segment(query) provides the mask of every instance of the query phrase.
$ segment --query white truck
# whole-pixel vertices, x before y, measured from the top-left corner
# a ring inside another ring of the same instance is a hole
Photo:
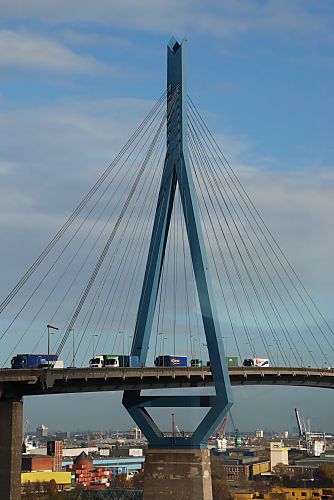
[[[89,363],[90,368],[108,368],[129,367],[139,367],[139,356],[119,355],[111,355],[97,355],[92,358]]]
[[[119,367],[119,359],[118,355],[96,355],[94,358],[90,359],[89,364],[90,368],[94,368],[113,367]]]

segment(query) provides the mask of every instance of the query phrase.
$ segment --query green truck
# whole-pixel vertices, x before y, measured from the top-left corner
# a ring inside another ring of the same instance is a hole
[[[236,356],[227,356],[226,358],[226,362],[228,367],[238,367],[238,357]]]
[[[206,362],[200,359],[191,359],[190,366],[194,367],[209,366],[210,366],[210,361]],[[236,356],[227,356],[226,359],[226,363],[228,367],[238,367],[238,357]]]

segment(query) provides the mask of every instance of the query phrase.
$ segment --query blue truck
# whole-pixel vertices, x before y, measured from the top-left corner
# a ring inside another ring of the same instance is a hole
[[[183,367],[187,366],[187,356],[169,355],[166,355],[162,356],[157,356],[154,362],[155,366],[160,367]]]
[[[12,358],[11,363],[11,368],[15,369],[40,368],[44,368],[50,365],[54,368],[63,368],[63,361],[59,361],[57,355],[53,354],[47,355],[49,354],[18,354]]]
[[[136,368],[140,366],[139,357],[140,356],[133,356],[123,355],[119,355],[119,363],[120,367],[131,367]]]

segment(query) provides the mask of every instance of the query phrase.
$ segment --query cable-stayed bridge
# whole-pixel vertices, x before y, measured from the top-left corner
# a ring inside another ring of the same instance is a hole
[[[120,390],[124,391],[123,404],[146,436],[152,448],[204,450],[207,440],[232,405],[231,385],[274,384],[332,388],[333,372],[333,330],[292,266],[213,136],[187,91],[185,43],[179,44],[172,38],[168,46],[167,88],[122,149],[34,262],[0,304],[0,337],[2,369],[0,373],[0,418],[3,443],[0,453],[0,481],[11,498],[17,498],[22,397],[26,395]],[[190,437],[168,440],[146,408],[191,408],[196,406],[210,409]],[[7,370],[16,353],[43,353],[47,350],[64,361],[66,369]],[[89,360],[97,355],[137,356],[139,367],[89,369]],[[158,356],[176,358],[187,357],[187,367],[155,367],[154,362]],[[143,389],[167,389],[179,387],[179,394],[142,395]],[[196,387],[214,387],[214,395],[197,395]],[[258,359],[267,360],[268,367],[252,367],[244,365]],[[239,366],[227,368],[226,355],[237,359]],[[183,393],[182,388],[194,388],[194,394]],[[193,359],[200,367],[189,366]]]
[[[0,371],[0,396],[8,398],[18,394],[22,396],[34,395],[63,394],[85,392],[163,389],[202,387],[210,387],[214,384],[210,367],[166,367],[162,368],[154,367],[142,367],[140,368],[106,368],[99,370],[84,368],[78,369],[74,368],[50,370],[40,369]],[[262,369],[255,367],[231,367],[228,372],[232,386],[251,385],[278,385],[302,387],[334,388],[334,370],[325,369],[305,368],[270,367]],[[204,401],[207,396],[201,396]]]

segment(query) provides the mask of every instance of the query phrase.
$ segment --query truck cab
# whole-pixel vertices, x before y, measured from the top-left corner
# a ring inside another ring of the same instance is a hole
[[[25,355],[18,355],[14,357],[13,357],[11,361],[11,367],[14,369],[27,368],[27,359]]]
[[[195,359],[191,359],[190,364],[191,367],[202,367],[207,366],[207,363],[202,360],[198,358],[193,358]]]
[[[91,359],[90,358],[89,364],[90,368],[103,368],[104,364],[104,356],[102,355],[98,355]]]
[[[118,368],[120,365],[119,360],[119,356],[106,355],[105,357],[104,355],[104,366],[107,367],[114,368]]]

